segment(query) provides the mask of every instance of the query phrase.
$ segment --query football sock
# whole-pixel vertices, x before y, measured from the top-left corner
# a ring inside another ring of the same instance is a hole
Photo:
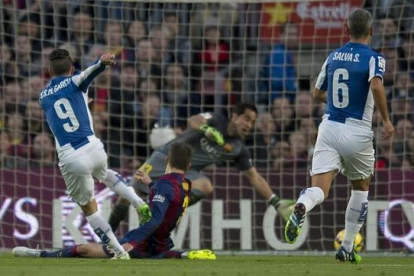
[[[95,233],[101,240],[103,243],[111,247],[114,251],[116,255],[124,251],[123,247],[120,245],[117,239],[113,233],[108,223],[102,219],[98,212],[86,217],[87,220],[91,226]]]
[[[126,185],[124,180],[122,176],[118,173],[112,170],[108,169],[106,177],[103,182],[107,187],[120,196],[126,199],[131,202],[131,203],[135,208],[140,205],[144,203],[144,202],[135,192],[133,188]]]
[[[322,189],[318,187],[310,187],[312,188],[307,188],[301,191],[299,199],[298,198],[297,203],[301,203],[305,205],[306,211],[306,213],[310,212],[315,206],[321,204],[324,200],[324,193]]]
[[[115,205],[110,215],[109,220],[108,222],[112,230],[112,231],[116,231],[116,230],[121,222],[121,221],[125,219],[128,214],[129,209],[129,205],[119,204],[119,203]]]
[[[190,206],[205,198],[206,196],[201,190],[195,189],[191,189],[190,195],[189,206]]]
[[[77,248],[77,246],[73,246],[71,247],[63,248],[63,249],[55,251],[49,252],[45,251],[41,251],[40,257],[51,258],[65,258],[78,257]]]
[[[345,235],[343,240],[342,245],[346,251],[351,252],[353,248],[354,244],[354,240],[356,236],[360,231],[361,227],[362,227],[366,217],[368,208],[368,191],[361,191],[351,190],[351,197],[348,203],[345,216]]]

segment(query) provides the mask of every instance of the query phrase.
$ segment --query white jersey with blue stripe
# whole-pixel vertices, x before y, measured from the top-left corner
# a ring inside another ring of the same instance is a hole
[[[56,141],[56,146],[59,157],[64,154],[65,150],[76,150],[89,142],[94,135],[92,118],[88,106],[88,98],[87,94],[89,85],[96,76],[105,70],[106,66],[102,64],[98,61],[79,74],[74,76],[60,76],[52,79],[44,90],[40,92],[39,97],[40,104],[44,112],[49,126],[52,131]]]
[[[323,118],[334,121],[353,125],[366,128],[371,128],[372,124],[372,115],[374,106],[374,102],[370,86],[370,81],[375,77],[379,77],[382,79],[385,72],[385,59],[379,54],[365,44],[348,42],[342,47],[332,52],[323,65],[315,86],[318,90],[327,91],[327,104]]]

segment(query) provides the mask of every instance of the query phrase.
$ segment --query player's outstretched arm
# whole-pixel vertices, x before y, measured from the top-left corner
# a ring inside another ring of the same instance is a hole
[[[276,195],[272,191],[272,190],[266,180],[257,172],[256,168],[253,167],[243,172],[244,174],[249,180],[252,185],[260,195],[261,195],[267,200],[267,204],[274,207],[278,213],[283,219],[288,220],[293,208],[294,203],[295,205],[295,201],[291,200],[282,200]]]
[[[100,59],[79,74],[72,77],[73,82],[78,86],[81,91],[86,92],[89,86],[94,79],[106,69],[106,66],[110,66],[116,64],[115,60],[115,56],[111,54],[105,54],[100,57]]]
[[[268,205],[274,207],[280,216],[282,216],[286,220],[288,219],[294,205],[296,201],[290,200],[281,200],[278,196],[274,194],[266,180],[258,173],[255,167],[253,167],[245,171],[243,171],[244,175],[248,178],[251,184],[259,194],[263,196],[267,201]]]
[[[374,77],[371,81],[371,89],[376,107],[377,107],[381,115],[383,121],[383,125],[384,129],[382,135],[382,139],[386,139],[392,136],[394,132],[394,128],[389,118],[388,110],[387,105],[385,94],[385,89],[382,82],[381,78],[377,77]]]
[[[251,184],[260,195],[264,198],[268,200],[274,193],[272,191],[269,185],[265,179],[258,173],[255,167],[251,167],[251,168],[245,171],[243,171],[243,173],[249,180]]]

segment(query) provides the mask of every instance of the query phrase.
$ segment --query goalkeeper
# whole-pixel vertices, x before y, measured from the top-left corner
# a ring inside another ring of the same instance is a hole
[[[213,190],[213,184],[207,177],[200,173],[201,170],[210,165],[220,163],[224,161],[234,161],[238,167],[249,180],[251,184],[261,196],[267,200],[268,204],[274,206],[280,215],[285,219],[289,216],[293,202],[289,200],[281,200],[272,190],[267,182],[257,171],[252,163],[249,151],[245,145],[244,140],[245,136],[248,135],[253,128],[257,115],[257,110],[254,104],[247,103],[239,103],[234,108],[229,119],[219,114],[204,113],[193,116],[188,119],[188,129],[181,135],[155,151],[150,157],[138,170],[147,174],[153,179],[159,177],[164,174],[166,166],[166,159],[168,150],[174,143],[183,142],[190,144],[194,150],[194,154],[191,160],[191,169],[184,174],[192,183],[192,188],[190,196],[190,205],[194,204],[209,195]],[[114,208],[109,219],[109,223],[114,231],[117,229],[120,223],[128,214],[129,203],[126,199],[120,198]],[[130,181],[130,185],[134,187],[137,192],[141,194],[148,194],[148,186],[138,181],[136,177]]]

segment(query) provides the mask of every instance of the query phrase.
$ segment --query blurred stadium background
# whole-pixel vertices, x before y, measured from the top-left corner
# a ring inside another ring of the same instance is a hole
[[[409,0],[267,1],[168,1],[153,3],[137,1],[2,0],[0,4],[0,228],[0,250],[8,250],[16,245],[49,248],[97,239],[75,206],[68,200],[57,163],[53,140],[37,101],[37,95],[48,81],[47,56],[53,48],[64,48],[70,52],[78,70],[87,66],[102,54],[109,51],[117,55],[118,64],[100,76],[89,90],[96,134],[104,143],[109,156],[109,167],[119,168],[124,176],[130,175],[152,152],[150,133],[154,131],[153,144],[160,144],[166,127],[178,135],[186,128],[186,118],[200,112],[216,112],[228,114],[235,103],[246,100],[256,103],[260,111],[254,132],[247,140],[254,162],[282,198],[296,198],[301,189],[309,185],[308,173],[318,126],[324,106],[311,102],[311,89],[321,66],[329,52],[347,40],[343,30],[343,23],[351,9],[363,7],[371,11],[375,19],[372,47],[383,54],[387,61],[385,83],[391,116],[397,130],[392,141],[375,141],[377,157],[375,177],[370,192],[370,207],[366,225],[362,233],[365,238],[365,251],[391,251],[414,250],[414,133],[413,129],[414,65],[414,2]],[[342,176],[336,180],[330,198],[310,215],[302,236],[294,246],[284,243],[282,222],[230,163],[209,168],[205,173],[212,177],[215,188],[214,196],[190,209],[175,235],[176,248],[211,248],[215,250],[256,251],[289,250],[331,251],[336,234],[344,228],[344,214],[350,187]],[[97,185],[97,196],[104,213],[108,214],[114,197],[104,187]],[[136,219],[131,213],[130,224],[124,223],[118,235],[136,225]],[[379,135],[380,121],[376,111],[373,123],[375,137]]]

